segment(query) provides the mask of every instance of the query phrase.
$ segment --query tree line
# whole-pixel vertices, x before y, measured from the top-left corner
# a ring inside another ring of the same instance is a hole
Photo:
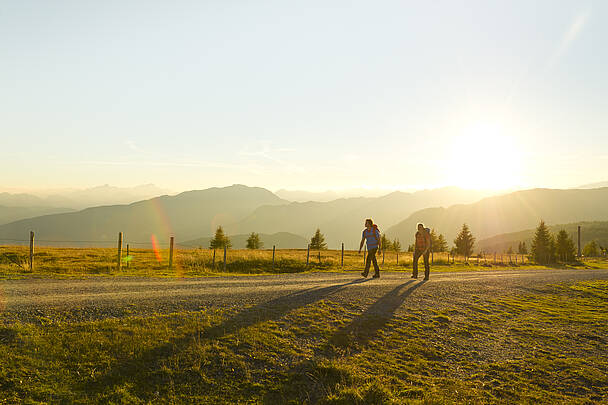
[[[516,253],[510,246],[506,254],[518,254],[529,255],[534,262],[541,264],[547,264],[557,262],[572,262],[576,260],[577,253],[575,245],[570,235],[563,229],[559,231],[556,236],[552,235],[545,222],[541,220],[536,231],[529,251],[525,241],[519,242]],[[448,244],[443,234],[437,233],[435,229],[431,229],[431,251],[436,253],[441,252],[448,252],[453,255],[459,255],[464,256],[465,260],[473,256],[476,239],[465,222],[454,240],[454,246],[448,250]],[[229,237],[225,235],[223,227],[219,226],[209,244],[210,249],[232,248],[232,244]],[[582,251],[583,256],[594,257],[607,252],[607,249],[599,245],[597,241],[593,240],[586,244]],[[318,227],[310,241],[310,250],[327,250],[327,244],[324,236]],[[381,234],[381,247],[388,251],[402,252],[402,245],[398,238],[391,240],[385,234]],[[246,242],[246,249],[262,249],[264,245],[258,233],[252,232]],[[413,252],[415,246],[412,244],[407,247],[407,252]],[[480,256],[485,252],[478,252]]]

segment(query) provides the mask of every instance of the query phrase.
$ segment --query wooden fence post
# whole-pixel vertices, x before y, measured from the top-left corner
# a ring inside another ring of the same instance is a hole
[[[226,265],[227,251],[227,247],[224,243],[224,252],[223,267],[224,273],[226,270]]]
[[[310,244],[308,244],[307,247],[306,263],[306,267],[310,266],[309,265],[310,246]]]
[[[396,253],[396,264],[398,267],[399,261],[399,250],[397,250]]]
[[[173,267],[173,263],[174,245],[174,236],[171,236],[170,239],[170,243],[169,262],[169,268],[171,268]]]
[[[29,268],[30,272],[32,272],[34,267],[34,239],[35,235],[34,231],[30,231],[30,237],[29,262]]]
[[[318,254],[318,263],[321,264],[321,254],[319,249]]]
[[[212,268],[215,269],[215,265],[216,253],[216,249],[213,249],[213,255],[212,264]]]
[[[382,252],[382,266],[384,266],[385,258],[385,249],[383,249]]]
[[[272,267],[274,270],[275,266],[275,245],[273,245],[272,262]]]
[[[123,233],[121,232],[120,231],[118,237],[117,256],[117,271],[119,271],[121,270],[122,254],[122,247]]]
[[[126,247],[126,257],[127,255],[126,267],[129,268],[130,258],[130,253],[129,244],[127,244]]]
[[[344,244],[342,241],[341,248],[341,266],[343,269],[344,265]]]

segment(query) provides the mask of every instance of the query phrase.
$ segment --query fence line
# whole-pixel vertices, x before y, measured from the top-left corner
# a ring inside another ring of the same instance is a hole
[[[173,269],[176,263],[174,259],[178,247],[186,247],[185,251],[200,251],[195,248],[188,249],[188,244],[175,244],[175,239],[172,235],[168,242],[162,243],[154,242],[126,241],[122,232],[118,232],[118,244],[116,246],[115,267],[118,272],[122,271],[123,260],[126,268],[130,268],[130,262],[134,253],[140,256],[141,252],[133,251],[132,245],[145,245],[153,251],[159,264],[162,260],[157,248],[168,245],[169,250],[168,263],[164,261],[166,268]],[[363,262],[356,258],[356,250],[346,251],[342,242],[339,249],[326,251],[322,260],[321,250],[318,251],[318,266],[338,266],[342,268],[349,267],[358,267],[365,263],[368,254],[366,245],[363,250]],[[272,250],[271,269],[288,265],[286,261],[291,260],[289,266],[297,266],[297,262],[304,264],[304,256],[293,255],[293,251],[306,251],[305,262],[305,268],[310,267],[310,244],[304,249],[278,249],[274,244],[271,249],[255,251],[264,252]],[[530,262],[530,258],[525,255],[500,255],[500,261],[497,253],[493,253],[493,259],[488,260],[487,254],[481,254],[472,258],[462,258],[465,263],[475,260],[477,265],[518,265]],[[100,243],[107,244],[116,243],[108,240],[88,240],[84,241],[68,240],[34,239],[34,232],[30,232],[30,239],[0,239],[0,241],[19,242],[29,242],[30,246],[29,258],[27,262],[30,271],[34,271],[34,242],[39,243]],[[382,266],[391,267],[395,266],[406,267],[412,262],[410,251],[404,254],[400,251],[386,250],[385,248],[382,252]],[[229,255],[225,246],[222,267],[225,272],[229,264],[240,260],[243,267],[248,260],[267,261],[251,254],[243,254]],[[433,252],[431,264],[452,265],[456,264],[456,257],[448,252]],[[216,268],[215,248],[210,259],[212,268]],[[292,251],[287,257],[279,258],[282,251]],[[123,254],[123,245],[126,245],[126,258]],[[205,267],[204,259],[200,263]],[[349,260],[346,264],[345,255]],[[85,249],[78,247],[73,247],[77,249]],[[400,262],[400,252],[402,257]]]

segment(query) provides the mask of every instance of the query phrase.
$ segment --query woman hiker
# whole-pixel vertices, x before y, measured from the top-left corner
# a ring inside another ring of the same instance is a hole
[[[371,263],[373,263],[375,271],[373,278],[380,278],[380,270],[376,258],[376,254],[380,249],[380,233],[378,227],[373,223],[372,219],[365,219],[365,228],[362,233],[362,238],[360,243],[359,252],[360,253],[365,241],[367,245],[367,252],[368,252],[364,271],[360,274],[364,277],[368,276]]]

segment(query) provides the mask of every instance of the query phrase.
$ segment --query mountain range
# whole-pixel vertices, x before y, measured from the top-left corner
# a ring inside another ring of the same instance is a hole
[[[92,244],[115,242],[118,232],[122,231],[126,242],[148,244],[153,234],[163,244],[174,234],[177,242],[205,246],[219,224],[224,226],[225,232],[239,240],[254,232],[270,237],[278,234],[283,236],[264,243],[276,244],[278,248],[305,247],[307,242],[317,228],[321,229],[330,248],[338,248],[343,241],[347,249],[357,249],[365,218],[371,217],[390,238],[399,238],[405,247],[412,241],[417,223],[421,222],[443,234],[450,245],[463,223],[467,223],[479,241],[500,234],[534,228],[542,218],[550,225],[583,221],[608,221],[608,188],[555,190],[551,189],[532,189],[487,197],[487,193],[453,188],[442,188],[411,193],[395,192],[379,197],[344,198],[326,202],[290,202],[263,188],[234,185],[228,187],[189,191],[173,196],[161,196],[128,204],[91,207],[80,211],[46,215],[0,225],[0,239],[27,239],[30,230],[34,230],[38,241],[88,241]]]
[[[443,233],[449,244],[454,239],[464,223],[468,224],[473,234],[479,240],[500,234],[535,228],[541,219],[550,224],[572,223],[580,221],[608,221],[608,187],[595,189],[535,189],[519,191],[499,196],[488,197],[472,204],[459,204],[446,208],[439,207],[420,210],[386,231],[388,236],[397,238],[406,243],[412,239],[418,222],[422,222],[428,227],[436,229],[439,233]]]
[[[49,215],[17,221],[0,226],[0,239],[22,239],[29,234],[29,230],[34,230],[41,240],[68,240],[87,241],[103,243],[116,240],[118,232],[123,231],[125,241],[147,243],[154,234],[158,240],[167,241],[170,235],[175,235],[178,240],[189,240],[213,234],[217,225],[234,222],[244,217],[257,207],[264,205],[269,206],[288,203],[265,189],[235,185],[230,187],[184,192],[174,196],[162,196],[130,204],[94,207],[75,212]]]

